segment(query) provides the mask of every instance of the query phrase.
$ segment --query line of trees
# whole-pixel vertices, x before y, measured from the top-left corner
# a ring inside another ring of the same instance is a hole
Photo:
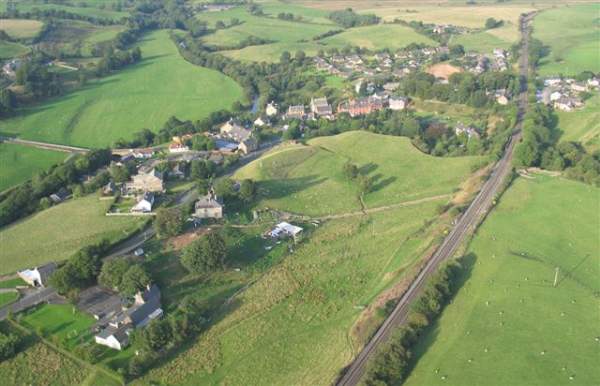
[[[403,326],[383,345],[369,362],[364,381],[366,386],[399,385],[405,380],[412,366],[412,349],[426,332],[428,328],[441,313],[443,309],[461,285],[461,278],[466,275],[475,257],[471,255],[451,262],[440,268],[439,272],[430,279],[425,289],[410,310],[407,323]],[[391,311],[392,307],[386,307]]]
[[[67,188],[73,184],[77,184],[80,177],[94,172],[110,163],[111,151],[107,149],[93,150],[86,154],[76,156],[64,163],[52,166],[49,170],[36,174],[28,181],[3,194],[0,198],[0,226],[4,226],[16,220],[33,213],[38,210],[45,209],[49,203],[47,197],[63,188]]]
[[[328,15],[329,19],[342,26],[345,28],[350,28],[354,27],[371,25],[379,23],[380,19],[379,17],[373,14],[358,14],[353,11],[352,8],[346,8],[345,10],[333,11]]]

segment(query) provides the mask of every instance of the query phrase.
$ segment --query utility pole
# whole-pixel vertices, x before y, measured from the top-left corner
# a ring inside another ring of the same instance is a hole
[[[559,273],[559,269],[561,268],[557,267],[555,269],[555,275],[553,287],[556,287],[558,282]]]

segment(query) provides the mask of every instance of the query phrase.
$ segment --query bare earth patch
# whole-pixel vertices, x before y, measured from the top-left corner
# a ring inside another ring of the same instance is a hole
[[[454,66],[448,63],[439,63],[429,67],[426,72],[433,75],[437,78],[448,80],[449,77],[453,74],[462,72],[461,68]]]

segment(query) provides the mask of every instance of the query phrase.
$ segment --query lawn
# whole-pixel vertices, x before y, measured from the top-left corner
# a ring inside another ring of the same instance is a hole
[[[15,301],[19,298],[19,296],[17,292],[2,292],[4,293],[0,293],[0,307],[3,307]]]
[[[404,47],[412,43],[426,44],[435,47],[437,43],[427,37],[416,32],[412,29],[401,25],[389,24],[378,24],[380,25],[352,28],[341,33],[322,40],[322,42],[330,46],[342,47],[348,45],[361,47],[376,50],[387,48],[394,50]]]
[[[16,2],[16,10],[23,12],[31,11],[34,9],[63,11],[84,16],[87,16],[112,20],[116,21],[128,16],[129,14],[123,11],[115,11],[110,9],[110,7],[105,7],[105,9],[100,9],[99,7],[89,6],[84,7],[73,5],[47,4],[42,3],[31,0],[21,0]],[[3,12],[6,8],[6,0],[0,0],[0,8]],[[93,3],[88,1],[89,5],[94,5]],[[81,1],[72,3],[82,3]],[[102,2],[98,1],[97,3],[101,4]]]
[[[93,194],[85,197],[68,201],[38,213],[21,221],[0,230],[0,241],[2,247],[0,275],[9,273],[25,268],[51,261],[60,261],[66,259],[80,248],[106,239],[111,240],[120,239],[136,229],[143,220],[133,217],[107,217],[103,215],[110,205],[110,201],[99,201],[97,196]]]
[[[16,278],[5,280],[0,282],[0,288],[14,288],[18,286],[27,286],[27,283],[20,278],[18,277],[14,277]]]
[[[471,166],[479,161],[479,157],[438,158],[423,154],[413,146],[408,138],[380,135],[362,131],[353,131],[330,137],[316,138],[308,141],[308,146],[298,145],[277,149],[240,169],[233,177],[238,178],[253,178],[259,182],[260,206],[280,209],[315,216],[360,210],[356,186],[343,175],[343,165],[348,161],[355,163],[374,179],[374,191],[365,196],[366,207],[370,208],[449,194],[469,175]]]
[[[10,59],[22,55],[26,54],[31,50],[27,46],[17,43],[0,40],[0,59]]]
[[[396,281],[403,271],[426,247],[429,241],[419,232],[424,220],[435,216],[435,203],[426,203],[415,207],[395,209],[385,213],[330,221],[317,228],[311,226],[306,240],[296,247],[294,252],[263,275],[226,308],[214,318],[217,322],[188,349],[169,362],[159,367],[134,384],[227,385],[288,385],[293,384],[316,385],[330,385],[338,372],[358,351],[350,333],[365,304],[370,303],[381,290]]]
[[[540,62],[538,72],[542,75],[555,75],[559,74],[574,75],[585,70],[596,72],[600,71],[600,51],[599,47],[600,35],[600,25],[598,16],[600,12],[600,4],[589,4],[551,9],[541,12],[534,20],[533,26],[534,30],[533,36],[549,46],[550,54]]]
[[[3,130],[17,134],[25,138],[74,145],[96,147],[110,145],[120,138],[131,138],[134,132],[147,128],[157,131],[169,117],[174,115],[181,119],[201,119],[216,110],[230,108],[233,102],[242,99],[243,89],[231,79],[216,71],[196,66],[185,61],[179,54],[174,43],[170,40],[168,30],[159,30],[145,36],[141,42],[143,61],[119,71],[114,75],[90,83],[82,89],[38,106],[21,110],[19,116],[5,122]]]
[[[583,109],[567,112],[557,111],[558,121],[558,127],[563,133],[560,139],[566,141],[577,141],[582,143],[588,150],[593,151],[600,148],[600,95],[596,95],[586,101]]]
[[[598,342],[598,321],[600,264],[598,230],[600,226],[600,190],[577,182],[538,175],[533,179],[518,179],[503,196],[498,206],[478,231],[468,250],[476,256],[476,263],[469,279],[423,341],[417,352],[417,358],[424,351],[406,385],[564,385],[593,385],[600,377]],[[556,266],[560,269],[557,287],[553,286]]]
[[[17,19],[0,19],[0,30],[4,30],[10,37],[17,39],[29,39],[35,37],[42,27],[43,23],[39,21],[35,20]]]
[[[23,314],[19,322],[36,332],[41,332],[44,337],[53,341],[59,341],[61,345],[69,349],[73,349],[78,345],[91,339],[93,333],[90,329],[95,322],[94,318],[77,310],[76,307],[70,304],[45,304]]]
[[[41,149],[16,144],[6,143],[0,143],[0,191],[3,191],[13,186],[23,182],[29,179],[35,174],[46,169],[52,165],[62,162],[68,155],[67,153]]]

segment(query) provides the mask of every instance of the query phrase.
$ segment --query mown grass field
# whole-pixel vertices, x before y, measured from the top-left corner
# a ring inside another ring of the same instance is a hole
[[[600,95],[596,95],[586,101],[583,109],[570,112],[557,111],[558,121],[558,127],[563,133],[560,139],[566,141],[577,141],[582,143],[588,150],[593,151],[600,148]]]
[[[26,46],[19,43],[5,41],[0,41],[0,59],[10,59],[22,55],[26,54],[31,50]]]
[[[105,9],[100,9],[99,5],[106,2],[93,2],[87,1],[86,4],[91,5],[85,7],[77,6],[82,1],[76,2],[73,5],[49,4],[42,3],[29,0],[22,0],[15,3],[17,11],[26,12],[31,11],[36,8],[43,11],[48,10],[66,11],[67,12],[80,15],[113,20],[119,20],[124,17],[128,17],[128,13],[124,11],[119,12],[110,9],[110,7],[105,7]],[[0,0],[0,9],[5,12],[6,9],[6,0]],[[92,6],[95,4],[99,6]]]
[[[94,318],[77,310],[76,307],[70,304],[44,304],[22,314],[20,321],[25,327],[37,332],[41,332],[44,337],[51,340],[57,340],[65,347],[72,349],[79,344],[92,338],[91,326],[96,322]]]
[[[362,310],[382,289],[394,282],[430,242],[419,230],[423,225],[423,221],[434,216],[436,203],[426,203],[418,206],[393,209],[388,212],[330,221],[317,228],[311,227],[305,241],[295,248],[294,252],[260,278],[219,314],[215,316],[216,323],[185,351],[171,361],[154,370],[134,384],[148,384],[154,382],[162,384],[199,385],[227,384],[232,385],[268,384],[279,385],[299,384],[310,385],[330,385],[337,373],[357,353],[350,332]]]
[[[27,39],[35,37],[42,27],[43,23],[37,20],[15,19],[0,19],[0,30],[4,30],[10,37],[17,39]]]
[[[600,4],[589,4],[549,9],[542,12],[534,19],[533,27],[534,31],[533,37],[538,39],[550,47],[550,54],[540,62],[538,72],[542,75],[574,75],[585,70],[596,72],[600,71],[600,50],[599,46],[600,36],[600,24],[598,16],[600,12]]]
[[[600,190],[577,182],[538,175],[533,179],[519,178],[502,197],[498,206],[481,227],[468,249],[477,258],[471,276],[425,338],[418,352],[424,352],[405,385],[463,385],[470,384],[491,385],[593,385],[600,377],[598,342],[598,301],[600,265],[598,230],[600,226]],[[560,268],[558,285],[553,287],[556,266]]]
[[[216,71],[192,65],[181,57],[166,30],[160,30],[145,36],[140,43],[144,60],[139,63],[119,71],[114,75],[90,83],[80,90],[37,106],[21,110],[18,116],[5,122],[3,126],[4,131],[13,133],[25,138],[57,143],[96,147],[110,145],[120,138],[131,138],[131,134],[144,128],[158,130],[170,116],[174,115],[181,119],[199,119],[216,110],[230,107],[233,102],[242,98],[243,93],[241,87],[231,79]]]
[[[276,150],[242,168],[235,174],[234,178],[252,178],[259,182],[260,206],[316,216],[361,210],[355,183],[347,179],[343,173],[343,165],[348,161],[355,163],[374,179],[374,191],[366,195],[364,201],[368,208],[377,207],[452,193],[453,189],[471,173],[471,166],[479,162],[479,157],[438,158],[423,154],[414,147],[407,138],[386,136],[356,130],[331,137],[323,137],[310,140],[307,146],[300,145],[285,147]]]
[[[120,239],[135,229],[142,220],[134,217],[108,217],[104,215],[110,205],[110,201],[99,201],[97,196],[93,194],[82,198],[71,200],[50,208],[0,230],[0,241],[2,248],[0,274],[9,273],[25,268],[51,261],[58,261],[66,259],[80,248],[100,241],[105,238],[111,240]]]
[[[0,191],[3,191],[13,186],[23,182],[29,179],[35,174],[46,169],[52,165],[62,162],[69,155],[66,153],[40,149],[26,146],[8,143],[0,143]]]
[[[360,27],[349,29],[341,33],[322,40],[326,44],[341,47],[348,45],[362,47],[375,50],[387,48],[392,49],[396,49],[404,47],[412,43],[418,43],[436,46],[436,42],[423,35],[419,34],[412,29],[401,25],[385,24],[379,24],[379,25]]]

